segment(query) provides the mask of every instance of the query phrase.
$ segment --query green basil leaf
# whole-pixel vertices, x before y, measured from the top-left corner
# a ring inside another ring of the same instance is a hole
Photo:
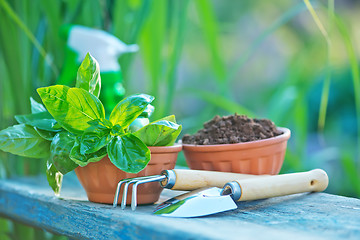
[[[0,150],[11,153],[16,155],[28,157],[33,158],[45,158],[49,157],[50,142],[46,140],[39,135],[34,128],[23,124],[15,125],[4,130],[0,131]]]
[[[114,126],[113,126],[111,130],[111,135],[116,136],[120,136],[124,134],[125,134],[125,132],[123,128],[118,124]]]
[[[165,120],[160,120],[149,124],[142,128],[138,131],[134,133],[134,135],[141,139],[147,146],[169,146],[173,145],[181,131],[182,127],[182,126],[172,122]]]
[[[102,127],[111,129],[113,127],[112,123],[108,120],[104,118],[105,119],[96,119],[88,122],[89,125],[91,126],[95,126],[99,127],[102,126]]]
[[[129,128],[129,132],[132,133],[137,131],[143,127],[149,124],[149,119],[147,118],[141,117],[136,118],[130,125]]]
[[[31,97],[30,96],[31,112],[31,113],[35,114],[34,113],[46,112],[47,111],[45,107],[45,106],[40,103],[39,103],[36,101]]]
[[[87,55],[78,69],[76,81],[76,86],[77,88],[81,88],[93,94],[94,96],[99,97],[100,93],[101,85],[100,72],[100,68],[98,63],[95,58],[93,58],[88,52]]]
[[[60,194],[62,183],[63,178],[63,174],[60,173],[53,164],[48,161],[47,160],[47,165],[46,174],[49,185],[53,190],[56,196],[59,196]]]
[[[141,113],[140,117],[136,118],[130,125],[129,128],[129,132],[132,133],[133,133],[139,130],[145,126],[149,124],[149,119],[147,118],[141,117],[142,115]],[[176,123],[176,120],[174,115],[170,115],[170,116],[165,117],[154,122],[162,121],[160,120],[166,120],[171,122]],[[148,106],[150,106],[149,104]]]
[[[133,173],[137,173],[144,169],[147,165],[150,160],[150,151],[142,141],[138,138],[132,134],[127,134],[120,136],[115,136],[107,146],[107,150],[109,158],[114,165],[120,169],[126,172]]]
[[[55,119],[39,119],[41,120],[36,120],[24,123],[27,125],[29,125],[37,128],[43,130],[53,132],[58,132],[62,130],[60,129],[56,129],[55,127],[56,123],[57,123]]]
[[[62,127],[59,123],[55,122],[57,123],[53,126],[53,129],[57,130],[61,130],[62,128]]]
[[[34,127],[34,128],[39,135],[46,140],[51,141],[52,141],[54,137],[57,133],[52,131],[43,130],[36,127]]]
[[[169,121],[173,123],[176,123],[176,120],[175,115],[171,115],[167,116],[158,120],[157,120],[153,122],[158,122],[164,120]]]
[[[90,93],[80,88],[71,88],[61,85],[55,85],[55,86],[40,88],[37,90],[43,102],[50,113],[61,126],[70,132],[77,134],[81,133],[90,126],[88,122],[92,120],[105,118],[104,108],[100,100]]]
[[[42,112],[29,114],[23,115],[15,115],[15,118],[17,122],[21,124],[22,123],[26,124],[25,123],[37,120],[48,119],[54,119],[48,111],[44,111]]]
[[[81,141],[81,137],[77,137],[75,141],[75,143],[70,153],[70,158],[77,164],[82,167],[86,166],[87,164],[91,162],[95,162],[99,161],[106,156],[107,152],[106,146],[102,148],[96,152],[88,154],[82,154],[80,151]]]
[[[150,118],[150,117],[154,111],[155,107],[153,105],[149,104],[145,109],[139,116],[139,117]]]
[[[103,136],[98,136],[97,134],[93,133],[86,133],[82,135],[81,140],[80,149],[80,153],[84,155],[86,154],[90,154],[94,153],[98,151],[109,143],[111,139],[112,138],[110,134]]]
[[[113,110],[110,116],[110,121],[111,121],[113,125],[119,124],[122,128],[126,129],[145,109],[154,99],[154,97],[149,95],[144,94],[140,94],[138,95],[134,95],[126,98],[119,102]]]
[[[34,114],[20,115],[16,115],[15,118],[19,124],[26,124],[37,128],[40,129],[48,131],[57,132],[61,130],[59,129],[54,128],[57,122],[56,121],[47,110],[43,112],[35,113]]]
[[[80,139],[80,151],[81,155],[94,153],[98,151],[109,143],[111,139],[111,137],[110,133],[111,129],[99,124],[100,125],[94,125],[85,130]]]
[[[54,136],[52,143],[51,141],[51,144],[50,149],[51,153],[50,158],[55,167],[63,174],[65,174],[75,169],[78,165],[70,159],[69,155],[70,155],[71,150],[75,143],[75,137],[71,134],[65,131],[62,132],[58,133]]]

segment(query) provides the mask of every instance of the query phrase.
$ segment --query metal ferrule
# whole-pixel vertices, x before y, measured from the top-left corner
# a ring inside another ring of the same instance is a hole
[[[163,188],[167,188],[170,189],[174,187],[176,180],[176,175],[174,171],[172,170],[163,170],[161,173],[161,175],[165,175],[166,177],[167,178],[160,182],[160,184]]]
[[[239,183],[235,181],[231,181],[233,182],[226,183],[221,193],[221,195],[231,195],[232,199],[235,201],[236,201],[240,200],[241,196],[241,187]]]

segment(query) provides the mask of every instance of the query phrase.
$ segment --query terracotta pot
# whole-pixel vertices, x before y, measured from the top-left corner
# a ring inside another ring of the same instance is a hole
[[[290,137],[290,130],[286,128],[277,128],[284,133],[272,138],[249,142],[230,144],[208,145],[195,145],[183,144],[183,150],[188,165],[191,169],[202,170],[207,170],[238,173],[253,174],[259,175],[262,174],[269,174],[273,175],[279,173],[283,163],[287,145],[287,141]]]
[[[162,170],[171,169],[175,167],[177,156],[182,149],[182,145],[173,145],[175,146],[163,147],[149,147],[151,154],[151,160],[146,168],[140,172],[136,174],[127,173],[119,169],[113,165],[107,156],[100,161],[99,162],[91,163],[84,167],[77,167],[75,170],[77,177],[84,188],[87,194],[89,201],[94,202],[112,204],[114,199],[117,185],[119,181],[125,178],[129,178],[153,175],[157,175],[161,173]],[[153,183],[141,184],[138,188],[138,204],[148,204],[156,202],[159,198],[162,189],[157,181]],[[129,189],[127,201],[128,205],[131,201],[131,189]],[[121,202],[122,190],[119,200],[119,204]]]

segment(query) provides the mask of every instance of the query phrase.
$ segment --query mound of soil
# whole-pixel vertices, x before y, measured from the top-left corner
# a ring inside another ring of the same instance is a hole
[[[193,135],[185,134],[181,141],[185,144],[205,145],[222,144],[228,144],[252,141],[274,137],[282,134],[282,132],[278,130],[273,122],[267,119],[251,119],[244,115],[236,115],[224,116],[225,117],[216,116],[211,120],[205,123],[203,128]]]

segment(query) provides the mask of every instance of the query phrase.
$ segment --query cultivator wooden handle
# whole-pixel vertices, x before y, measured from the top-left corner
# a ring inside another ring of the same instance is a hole
[[[232,181],[253,178],[258,178],[262,176],[270,176],[268,175],[256,175],[235,173],[225,172],[207,171],[201,170],[177,169],[171,170],[166,170],[162,172],[168,177],[162,181],[161,184],[162,187],[167,188],[174,190],[193,190],[198,189],[204,187],[218,187],[222,188],[226,183]]]

